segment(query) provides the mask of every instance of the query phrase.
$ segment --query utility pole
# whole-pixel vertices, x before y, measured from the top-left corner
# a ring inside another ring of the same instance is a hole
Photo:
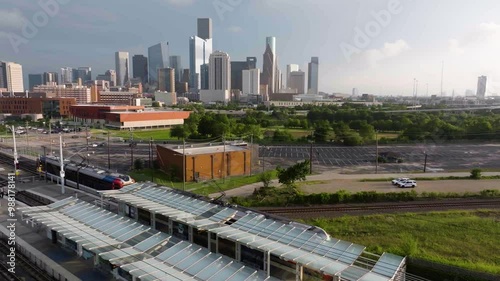
[[[18,175],[18,156],[16,143],[15,132],[15,128],[13,125],[12,127],[13,141],[14,165],[14,172],[17,177]]]
[[[52,140],[51,136],[52,132],[51,127],[51,121],[49,118],[49,137],[50,147],[49,154],[53,155],[52,154]],[[88,148],[88,144],[87,142],[87,146]]]
[[[225,139],[223,134],[222,138],[223,144],[223,160],[222,171],[223,183],[225,183],[225,179],[227,170],[226,165],[226,154]]]
[[[44,166],[45,172],[44,170],[45,182],[49,181],[47,179],[47,159],[46,148],[47,147],[43,146],[44,160]]]
[[[28,133],[29,135],[28,124],[29,124],[27,120],[25,123],[26,135],[26,154],[28,154],[29,148],[29,138]]]
[[[313,164],[312,166],[313,160],[313,141],[311,141],[310,146],[310,160],[309,158],[310,164],[310,174],[312,174]]]
[[[107,134],[107,146],[108,162],[108,170],[112,169],[111,168],[110,161],[110,133],[108,129]]]
[[[426,173],[427,158],[427,156],[428,156],[426,152],[424,152],[425,156],[424,165],[424,171],[422,172]]]
[[[378,138],[378,131],[375,131],[376,139],[376,168],[375,173],[378,174],[378,169],[379,155]]]
[[[65,185],[64,181],[65,175],[64,167],[63,154],[62,135],[61,133],[59,134],[60,138],[60,168],[61,186],[61,193],[64,194],[65,194]]]
[[[153,149],[152,151],[153,145],[153,139],[151,136],[150,140],[149,157],[149,167],[151,171],[151,182],[154,182],[154,176],[153,178],[154,173],[153,166],[152,160],[153,162]]]
[[[313,168],[313,149],[314,135],[314,131],[312,131],[311,134],[310,151],[310,160],[309,158],[310,164],[310,174],[312,174]]]
[[[252,164],[253,164],[252,160],[253,152],[252,154],[253,150],[253,134],[251,134],[251,138],[250,153],[250,171],[249,173],[251,177],[252,173]]]
[[[183,137],[183,155],[182,153],[183,161],[183,191],[185,191],[185,187],[186,175],[185,176],[186,168],[186,163],[185,159],[186,161],[185,150],[185,140]]]
[[[86,147],[88,153],[89,150],[89,139],[88,126],[86,126]]]

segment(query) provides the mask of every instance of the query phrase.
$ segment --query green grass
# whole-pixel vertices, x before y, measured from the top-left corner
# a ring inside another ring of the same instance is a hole
[[[398,133],[378,133],[378,139],[380,140],[382,138],[390,139],[394,139],[398,138],[400,134]]]
[[[211,194],[232,189],[246,185],[260,182],[259,178],[260,174],[249,176],[228,177],[224,180],[220,180],[201,182],[185,182],[185,188],[186,190],[197,194],[207,196]],[[158,184],[183,190],[183,182],[174,182],[163,172],[156,170],[154,173],[154,182]],[[145,169],[140,171],[133,171],[128,174],[137,181],[151,181],[151,177],[152,169]],[[276,172],[273,171],[272,179],[276,178]]]
[[[177,139],[170,136],[170,129],[157,129],[153,130],[135,130],[131,132],[135,140],[136,139],[148,140],[152,137],[154,141],[155,140],[170,140]],[[120,137],[129,140],[131,135],[129,131],[125,130],[121,131],[115,130],[110,130],[110,137]],[[107,130],[92,129],[91,132],[93,134],[107,134]]]
[[[363,216],[348,216],[332,219],[319,219],[305,220],[305,222],[321,227],[333,237],[346,240],[367,246],[368,251],[377,253],[390,252],[401,255],[407,255],[439,263],[461,267],[469,270],[500,274],[500,261],[497,256],[500,251],[500,222],[500,210],[480,210],[478,211],[460,211],[417,213],[391,214]]]

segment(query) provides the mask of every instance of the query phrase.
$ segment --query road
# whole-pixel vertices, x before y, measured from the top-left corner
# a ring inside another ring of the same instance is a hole
[[[420,177],[446,177],[450,176],[465,177],[470,175],[470,173],[461,172],[457,173],[430,173],[424,174],[420,173],[414,174],[354,174],[339,174],[334,172],[324,173],[324,174],[308,176],[305,184],[301,184],[301,190],[307,194],[318,193],[333,193],[341,190],[345,190],[350,192],[371,191],[375,191],[383,193],[390,192],[400,192],[412,190],[419,192],[479,192],[486,189],[493,189],[500,190],[500,180],[453,180],[431,181],[417,181],[418,186],[414,189],[403,189],[393,186],[389,181],[385,182],[360,182],[361,179],[373,179],[390,178],[407,177],[411,178]],[[236,196],[248,196],[252,194],[255,188],[260,188],[263,184],[259,182],[231,190],[225,191],[227,197]],[[500,172],[485,172],[484,176],[500,175]],[[272,184],[278,186],[277,180],[274,180]],[[216,197],[218,194],[212,194],[211,197]]]

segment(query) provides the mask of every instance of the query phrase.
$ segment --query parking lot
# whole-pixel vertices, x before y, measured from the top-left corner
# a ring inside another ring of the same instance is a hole
[[[379,156],[390,156],[387,163],[379,162],[379,168],[389,172],[422,170],[427,156],[427,171],[433,171],[437,172],[455,170],[465,170],[477,167],[487,169],[500,168],[500,144],[455,144],[453,145],[411,145],[379,146]],[[352,147],[318,146],[313,146],[312,153],[313,164],[317,169],[364,167],[375,166],[376,158],[376,146]],[[310,159],[311,146],[268,146],[260,147],[260,157],[267,162],[276,165],[285,162],[289,164],[305,159]]]

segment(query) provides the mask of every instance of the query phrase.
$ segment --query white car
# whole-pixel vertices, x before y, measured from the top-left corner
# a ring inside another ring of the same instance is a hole
[[[402,182],[410,180],[409,178],[395,178],[397,179],[393,179],[392,182],[393,185],[399,185],[400,182]]]
[[[406,180],[408,181],[401,182],[397,185],[401,188],[415,188],[417,185],[416,181],[412,180]]]

